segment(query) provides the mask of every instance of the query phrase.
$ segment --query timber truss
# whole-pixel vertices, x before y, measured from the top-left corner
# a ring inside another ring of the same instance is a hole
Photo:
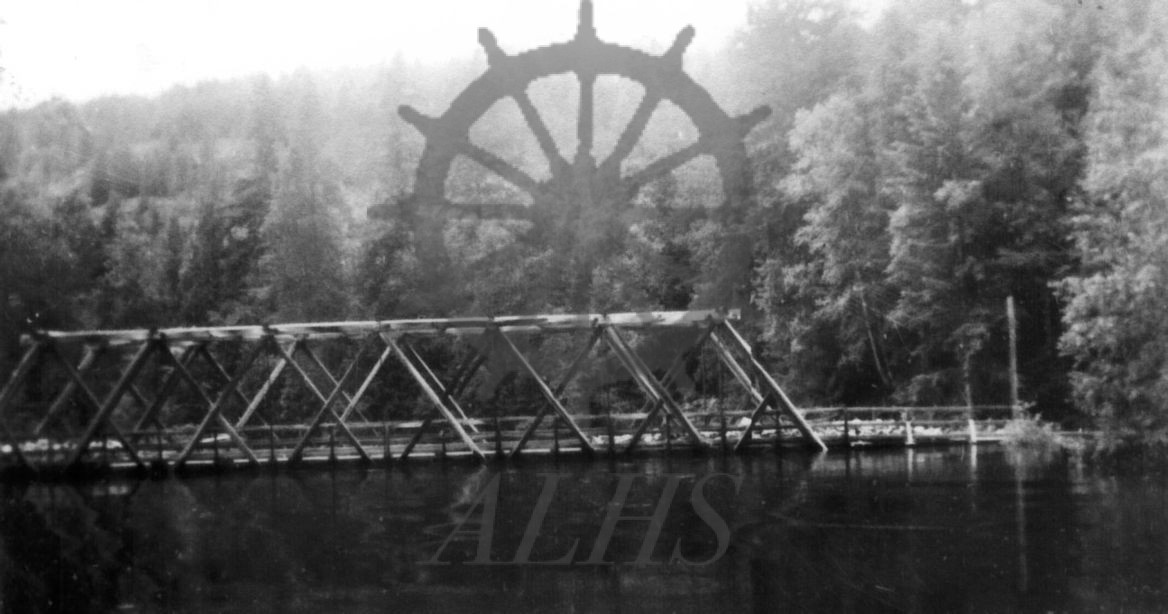
[[[631,452],[639,447],[740,449],[751,442],[776,441],[790,431],[821,450],[825,446],[730,321],[737,315],[708,311],[345,322],[289,325],[78,332],[45,332],[24,338],[24,355],[0,392],[0,461],[6,470],[47,473],[109,468],[169,470],[193,466],[271,465],[349,459],[362,462],[407,460],[413,456],[470,456],[480,460],[515,457],[525,450],[555,453]],[[508,404],[498,388],[522,383],[526,401]]]

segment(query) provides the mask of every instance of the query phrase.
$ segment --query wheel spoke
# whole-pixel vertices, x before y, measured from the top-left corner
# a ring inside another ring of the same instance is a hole
[[[577,163],[587,160],[591,160],[594,136],[594,87],[596,75],[591,73],[580,73],[579,78],[580,92],[577,129],[578,145],[576,156]]]
[[[683,149],[655,161],[643,169],[624,180],[622,184],[630,198],[643,186],[653,180],[666,175],[701,155],[707,153],[707,146],[701,142],[697,142]]]
[[[514,219],[521,220],[530,216],[532,208],[527,205],[515,203],[460,203],[446,203],[450,210],[456,211],[465,216],[483,219]]]
[[[599,175],[619,175],[620,166],[630,153],[643,134],[649,121],[661,100],[660,94],[654,91],[646,90],[641,102],[619,138],[612,152],[601,165]]]
[[[576,36],[576,40],[594,40],[596,37],[596,32],[594,24],[594,8],[591,0],[582,0],[579,11],[579,17],[578,28]]]
[[[447,189],[455,157],[465,156],[525,194],[509,200],[534,199],[525,213],[542,221],[550,208],[562,208],[565,217],[591,207],[629,205],[643,186],[706,154],[714,158],[727,201],[734,202],[745,190],[747,155],[744,139],[770,112],[764,107],[742,116],[728,116],[685,71],[684,58],[696,35],[691,25],[680,30],[666,52],[656,57],[598,39],[592,0],[578,0],[579,12],[575,36],[569,41],[512,55],[503,50],[494,34],[482,28],[477,35],[490,67],[486,73],[465,89],[443,114],[429,117],[406,105],[399,109],[400,116],[425,136],[426,145],[417,169],[412,202],[483,212],[482,217],[494,217],[498,209],[515,210],[514,205],[497,208],[472,204],[465,207],[450,202]],[[546,177],[542,166],[528,167],[520,160],[508,161],[470,141],[469,129],[501,98],[514,99],[551,172]],[[600,137],[596,90],[599,75],[623,75],[644,87],[641,99],[618,133],[611,151],[595,152]],[[680,151],[648,160],[648,165],[632,162],[657,110],[666,101],[674,101],[698,129],[699,141]],[[548,114],[559,109],[534,105],[529,88],[536,80],[553,75],[566,75],[577,79],[579,96],[575,129],[576,147],[571,147],[557,136]],[[559,223],[560,214],[546,216],[548,224]]]
[[[549,163],[550,170],[553,176],[563,174],[569,166],[568,162],[561,155],[556,144],[538,110],[534,105],[524,90],[512,96],[520,108],[525,121],[535,136],[541,149]]]
[[[687,26],[679,32],[670,48],[663,57],[666,61],[680,69],[684,53],[693,40],[696,32],[693,26]]]
[[[499,46],[496,38],[492,32],[486,28],[480,28],[478,34],[479,41],[487,56],[489,65],[495,65],[505,60],[507,56]]]
[[[539,183],[526,173],[498,156],[469,141],[463,141],[459,147],[462,153],[490,171],[519,188],[527,192],[534,197],[538,197],[542,191]]]

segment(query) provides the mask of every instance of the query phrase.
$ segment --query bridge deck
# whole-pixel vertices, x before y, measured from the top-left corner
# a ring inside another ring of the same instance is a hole
[[[927,408],[812,408],[805,410],[814,429],[829,447],[910,446],[997,443],[1007,436],[1010,408],[1004,405],[971,408],[957,407]],[[364,459],[353,445],[339,439],[332,428],[316,433],[298,463],[310,466],[369,463],[389,465],[418,460],[475,460],[472,453],[438,430],[427,434],[424,419],[381,423],[356,423],[350,427],[371,459]],[[591,454],[595,459],[637,454],[694,453],[694,443],[662,423],[647,430],[635,450],[628,447],[636,427],[649,416],[645,413],[581,416],[576,418],[593,449],[587,450],[556,426],[541,427],[522,450],[522,457],[567,457]],[[241,430],[258,458],[253,464],[225,435],[204,437],[203,446],[183,463],[182,469],[193,471],[222,470],[284,466],[290,463],[290,453],[310,426],[304,424],[275,427],[250,427]],[[686,413],[712,445],[710,451],[721,454],[748,449],[784,448],[804,445],[793,425],[768,421],[760,425],[741,448],[741,423],[750,417],[747,411]],[[469,420],[463,425],[478,428],[474,438],[489,460],[505,459],[532,420],[532,416],[510,416],[492,420]],[[147,468],[168,470],[174,467],[178,451],[166,438],[178,434],[147,431],[134,434]],[[42,440],[23,442],[22,451],[48,478],[68,468],[61,461],[71,450],[71,445]],[[112,438],[93,443],[94,458],[82,471],[132,472],[142,468],[120,456],[120,443]]]
[[[815,426],[798,410],[732,323],[738,314],[713,311],[684,311],[347,322],[119,331],[43,332],[24,338],[25,354],[0,391],[0,469],[43,475],[112,468],[180,470],[187,466],[293,464],[351,458],[361,462],[466,456],[482,461],[531,453],[627,454],[640,450],[739,450],[758,445],[805,445],[824,450],[827,444],[897,436],[876,421],[867,426],[818,410]],[[961,429],[932,433],[926,424],[903,427],[901,438],[967,437]]]

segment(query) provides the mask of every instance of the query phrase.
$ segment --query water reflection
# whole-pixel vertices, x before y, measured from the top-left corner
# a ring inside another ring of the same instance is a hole
[[[362,472],[253,475],[145,482],[119,481],[79,486],[49,485],[5,486],[0,514],[2,601],[4,612],[165,611],[436,611],[448,612],[513,611],[969,611],[1162,610],[1168,607],[1163,580],[1168,569],[1168,520],[1164,482],[1142,476],[1104,475],[1057,457],[1028,457],[990,447],[873,452],[850,454],[649,459],[614,463],[537,463],[501,468],[438,464]]]

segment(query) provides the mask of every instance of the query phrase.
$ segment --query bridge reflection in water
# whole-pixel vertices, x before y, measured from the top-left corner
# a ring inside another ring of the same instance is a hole
[[[220,475],[180,480],[4,485],[1,513],[3,609],[12,612],[65,611],[444,611],[864,611],[1156,611],[1168,606],[1163,579],[1168,533],[1164,517],[1165,487],[1142,479],[1086,476],[1062,459],[1023,458],[1002,449],[953,448],[807,456],[793,453],[696,458],[662,457],[615,463],[537,462],[506,468],[426,464],[403,470]],[[719,556],[718,535],[690,504],[690,491],[698,480],[713,475],[734,477],[707,481],[708,500],[730,529],[728,548]],[[550,475],[559,481],[526,564],[513,564]],[[600,564],[587,563],[623,479],[632,484]],[[646,542],[653,514],[673,480],[678,485],[646,564],[634,564]],[[481,527],[488,504],[496,506],[490,536]],[[491,564],[472,564],[485,537]],[[668,562],[679,543],[686,559],[707,564]],[[497,483],[497,499],[483,498],[484,485]]]

